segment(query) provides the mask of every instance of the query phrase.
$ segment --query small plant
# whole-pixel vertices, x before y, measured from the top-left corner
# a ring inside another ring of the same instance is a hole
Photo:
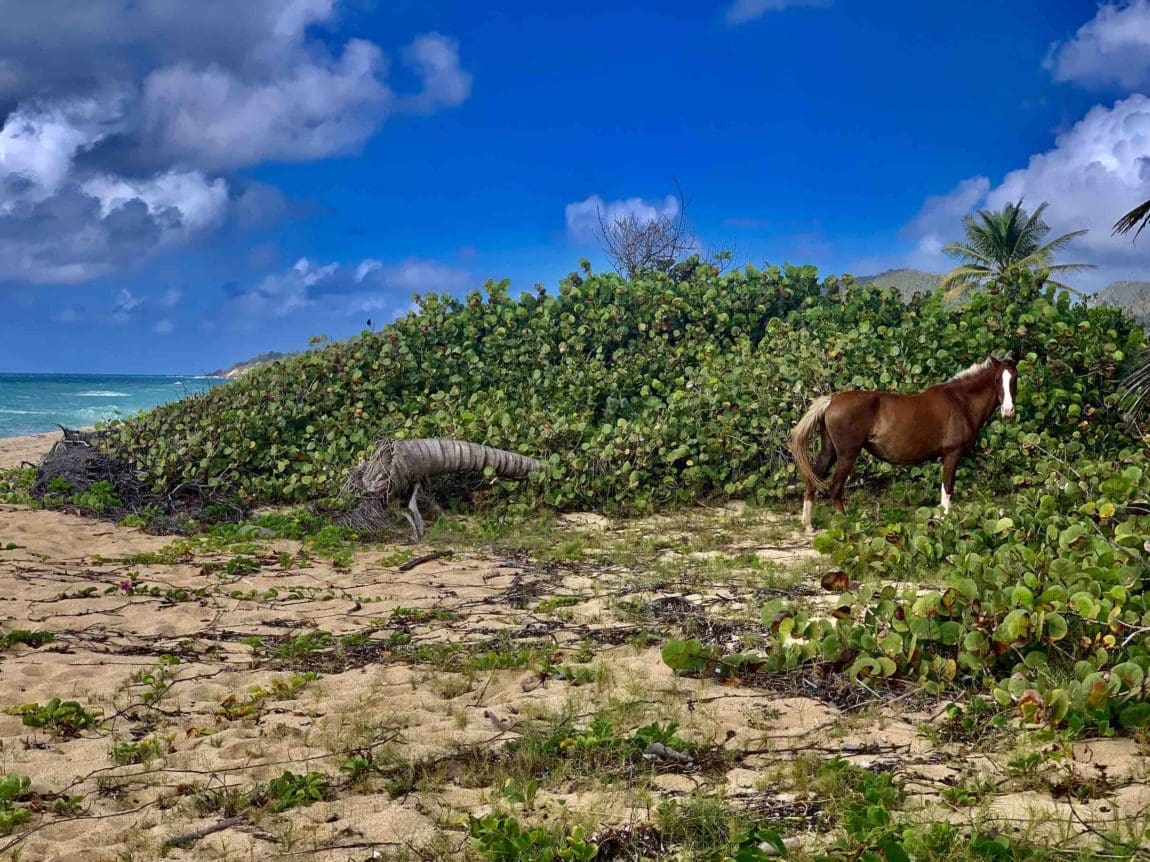
[[[275,652],[275,657],[284,660],[298,660],[306,658],[317,653],[332,649],[336,642],[331,632],[321,629],[317,629],[296,637],[284,642]]]
[[[62,701],[58,698],[53,698],[46,704],[32,703],[6,709],[5,714],[21,716],[23,726],[46,729],[54,737],[65,739],[77,737],[81,732],[98,726],[103,712],[98,709],[88,710],[75,701]]]
[[[339,768],[341,772],[345,774],[349,783],[354,783],[363,779],[370,774],[379,771],[371,752],[369,750],[354,754],[342,763]]]
[[[598,846],[587,839],[585,829],[576,826],[570,833],[563,833],[538,827],[529,829],[521,826],[516,818],[508,815],[491,813],[480,818],[469,817],[470,844],[487,862],[567,862],[592,862],[598,853]]]
[[[123,504],[117,495],[116,488],[111,482],[103,481],[94,482],[86,491],[73,494],[71,502],[81,508],[102,512],[108,510],[122,508]],[[51,491],[51,483],[48,490]]]
[[[509,802],[515,804],[521,804],[525,810],[531,810],[538,791],[538,781],[534,779],[529,779],[521,782],[514,779],[507,779],[500,791],[502,797]]]
[[[747,653],[725,653],[721,647],[716,644],[705,645],[697,639],[683,640],[670,639],[662,648],[662,657],[665,664],[674,671],[686,674],[717,675],[722,682],[737,683],[741,676],[757,671],[764,666],[766,659],[755,654]]]
[[[141,694],[141,701],[148,706],[155,706],[160,703],[170,690],[177,680],[178,671],[172,670],[180,664],[179,658],[169,654],[159,656],[156,668],[139,670],[132,675],[130,680],[133,685],[143,687]]]
[[[136,741],[115,743],[111,748],[110,755],[114,762],[120,765],[126,765],[146,763],[162,756],[170,750],[168,743],[152,738]]]
[[[241,555],[233,558],[226,563],[225,570],[228,575],[234,577],[255,574],[260,571],[260,563],[256,560],[250,557]]]
[[[14,774],[7,774],[0,781],[0,835],[10,834],[30,817],[30,813],[26,808],[16,804],[27,795],[30,785],[30,779],[26,776]]]
[[[268,786],[270,801],[269,809],[273,812],[281,812],[295,807],[306,806],[325,799],[328,793],[329,786],[326,778],[318,773],[298,774],[285,770],[280,777],[272,780]]]
[[[217,715],[232,721],[258,716],[262,711],[267,700],[288,700],[296,698],[302,689],[310,682],[319,678],[318,674],[309,672],[292,676],[286,679],[278,678],[272,680],[268,687],[256,685],[249,688],[247,696],[239,699],[235,694],[228,695],[216,710]]]
[[[785,846],[776,830],[760,826],[753,814],[732,807],[720,797],[704,795],[694,795],[681,800],[666,800],[657,807],[655,821],[665,843],[681,846],[691,852],[686,858],[703,862],[762,862],[785,854]],[[771,847],[771,851],[763,849],[764,845]]]
[[[430,609],[418,608],[411,608],[400,606],[393,609],[389,617],[389,622],[401,624],[423,624],[433,621],[445,621],[455,619],[455,614],[444,609],[434,608]]]
[[[35,482],[37,470],[31,468],[0,469],[0,503],[30,506],[36,502],[29,492]]]
[[[7,649],[19,643],[36,649],[54,641],[55,637],[52,633],[44,631],[36,631],[16,629],[0,636],[0,649]]]

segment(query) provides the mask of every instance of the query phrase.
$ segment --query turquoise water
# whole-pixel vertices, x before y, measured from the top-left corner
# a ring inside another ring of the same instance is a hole
[[[226,380],[199,376],[74,375],[50,374],[0,374],[0,438],[57,430],[57,424],[73,428],[89,427],[102,420],[129,416],[146,409],[204,391]]]

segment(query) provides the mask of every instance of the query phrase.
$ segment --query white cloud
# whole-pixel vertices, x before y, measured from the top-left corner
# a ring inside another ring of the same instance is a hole
[[[422,82],[421,91],[404,99],[402,105],[410,113],[428,114],[445,107],[455,107],[463,103],[470,94],[473,82],[472,76],[461,68],[457,42],[436,33],[429,33],[416,38],[403,52],[403,60],[415,72]]]
[[[1090,288],[1119,277],[1149,276],[1145,244],[1133,245],[1128,237],[1112,237],[1112,226],[1121,214],[1150,196],[1150,97],[1133,94],[1110,107],[1096,106],[1071,128],[1058,136],[1050,150],[1032,156],[1025,167],[1012,171],[996,186],[987,190],[984,178],[967,179],[948,195],[928,200],[922,212],[908,227],[908,233],[918,240],[919,266],[928,258],[934,241],[957,239],[961,236],[960,212],[978,207],[1000,208],[1008,202],[1023,199],[1032,207],[1046,201],[1050,205],[1044,216],[1054,235],[1087,228],[1090,232],[1070,245],[1062,259],[1099,264],[1099,272],[1075,276],[1077,283]],[[946,265],[939,255],[934,264]]]
[[[608,202],[598,195],[593,195],[582,201],[567,204],[565,210],[566,229],[571,239],[577,242],[588,242],[594,240],[600,232],[600,217],[605,224],[610,224],[618,219],[633,215],[640,221],[646,222],[655,221],[664,217],[674,219],[680,214],[680,201],[673,195],[668,195],[661,201],[648,201],[638,197]]]
[[[18,203],[42,201],[59,190],[71,176],[77,155],[98,143],[119,124],[122,116],[122,103],[116,94],[105,94],[105,101],[97,98],[71,100],[53,104],[20,106],[9,114],[0,130],[0,187],[5,193],[0,199],[0,212],[12,212]]]
[[[1102,5],[1093,19],[1081,27],[1070,41],[1053,44],[1044,64],[1058,82],[1072,81],[1087,85],[1119,84],[1132,91],[1150,83],[1150,0],[1133,0],[1133,2]]]
[[[268,78],[251,80],[219,67],[197,68],[186,64],[165,68],[152,73],[145,82],[142,106],[147,144],[180,163],[210,170],[226,170],[270,160],[305,161],[348,152],[370,137],[379,127],[391,102],[391,93],[381,80],[385,64],[380,48],[363,40],[350,40],[340,57],[304,60]]]
[[[767,12],[780,11],[794,7],[826,7],[830,5],[830,0],[734,0],[727,10],[725,16],[726,21],[730,26],[735,26],[762,18]]]
[[[416,84],[407,91],[393,88],[382,48],[370,41],[336,36],[337,0],[247,0],[243,3],[180,3],[169,0],[42,0],[6,7],[0,47],[0,281],[78,282],[131,265],[159,249],[177,246],[226,224],[257,229],[287,210],[282,194],[268,186],[230,178],[231,171],[269,161],[302,162],[356,151],[392,113],[428,114],[463,103],[470,93],[472,78],[462,67],[456,42],[436,33],[419,35],[398,53]]]
[[[82,190],[99,201],[102,217],[133,201],[141,201],[161,226],[164,240],[185,239],[192,234],[218,225],[224,218],[228,204],[228,187],[223,179],[210,180],[201,173],[169,171],[142,181],[107,175],[94,176],[80,184]]]

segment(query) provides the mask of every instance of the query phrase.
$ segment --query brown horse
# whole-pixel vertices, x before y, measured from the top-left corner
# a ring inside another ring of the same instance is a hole
[[[808,533],[813,531],[811,517],[815,490],[828,490],[827,474],[835,468],[829,487],[833,508],[844,513],[843,488],[862,449],[884,461],[897,464],[918,464],[933,458],[942,458],[941,508],[949,512],[956,468],[997,406],[1005,419],[1013,416],[1018,371],[1012,358],[1002,360],[992,357],[917,395],[855,390],[817,398],[792,432],[790,448],[797,466],[806,483],[803,508],[803,524]],[[813,465],[808,455],[808,444],[817,427],[823,441],[817,461]]]

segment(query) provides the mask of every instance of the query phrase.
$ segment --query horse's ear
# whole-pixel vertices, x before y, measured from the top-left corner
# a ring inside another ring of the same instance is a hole
[[[1016,360],[1015,354],[1013,350],[1010,350],[1004,358],[1004,362],[1009,363],[1014,363]]]

